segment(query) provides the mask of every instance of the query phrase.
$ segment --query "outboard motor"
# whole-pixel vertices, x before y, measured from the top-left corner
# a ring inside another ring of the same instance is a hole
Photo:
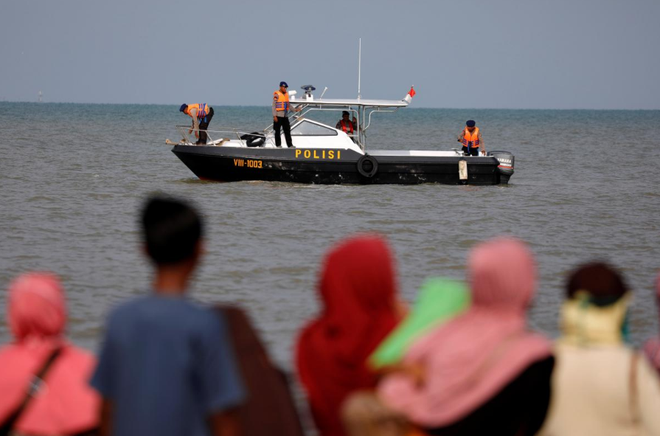
[[[514,164],[515,158],[513,154],[509,152],[505,151],[491,151],[486,154],[489,156],[495,157],[499,162],[498,169],[500,176],[500,182],[504,184],[508,183],[509,178],[513,175],[514,171]]]

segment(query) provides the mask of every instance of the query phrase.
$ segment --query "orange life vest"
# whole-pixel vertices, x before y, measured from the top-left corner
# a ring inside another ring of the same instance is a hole
[[[288,114],[289,108],[289,96],[288,92],[287,92],[283,94],[279,91],[275,91],[274,94],[274,99],[276,102],[276,111],[284,111],[286,115],[287,112]]]
[[[190,113],[192,109],[197,109],[196,117],[199,119],[205,118],[208,113],[208,105],[204,103],[202,104],[194,104],[188,105],[188,106],[184,112],[188,115],[192,117],[191,113]]]
[[[346,121],[342,119],[341,121],[340,119],[342,130],[345,132],[352,135],[354,133],[354,129],[353,124],[351,121]],[[349,131],[350,128],[350,133]]]
[[[463,139],[462,141],[463,145],[469,148],[475,148],[479,147],[480,143],[479,137],[479,128],[475,127],[474,131],[470,132],[466,127],[463,132]]]

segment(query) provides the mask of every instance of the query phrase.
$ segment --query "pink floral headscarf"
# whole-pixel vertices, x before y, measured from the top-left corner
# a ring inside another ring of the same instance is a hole
[[[404,359],[404,364],[424,367],[425,381],[420,385],[406,375],[394,375],[386,378],[379,388],[379,395],[389,406],[405,415],[413,422],[427,428],[443,427],[457,422],[485,403],[533,363],[551,355],[551,343],[541,336],[526,331],[526,311],[534,294],[536,282],[536,267],[531,253],[523,242],[510,238],[500,238],[480,244],[471,252],[468,262],[468,273],[472,294],[472,307],[466,312],[426,335],[413,344]]]

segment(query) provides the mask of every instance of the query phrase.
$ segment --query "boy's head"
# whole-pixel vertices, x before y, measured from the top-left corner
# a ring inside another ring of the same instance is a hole
[[[155,196],[148,199],[142,213],[142,226],[144,242],[148,256],[157,266],[165,266],[192,259],[196,254],[197,247],[203,235],[203,228],[202,221],[196,210],[184,202],[170,197],[160,196]]]

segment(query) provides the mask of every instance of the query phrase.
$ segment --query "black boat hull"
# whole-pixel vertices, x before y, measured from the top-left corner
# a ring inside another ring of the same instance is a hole
[[[492,185],[508,183],[512,170],[505,174],[498,168],[500,162],[495,157],[427,156],[395,156],[383,155],[376,156],[364,155],[348,149],[301,149],[247,148],[185,145],[177,145],[171,150],[199,179],[226,182],[254,180],[322,184],[409,184],[436,183],[452,185],[466,184],[473,185]],[[467,165],[467,177],[464,181],[459,176],[459,161],[465,161]]]

